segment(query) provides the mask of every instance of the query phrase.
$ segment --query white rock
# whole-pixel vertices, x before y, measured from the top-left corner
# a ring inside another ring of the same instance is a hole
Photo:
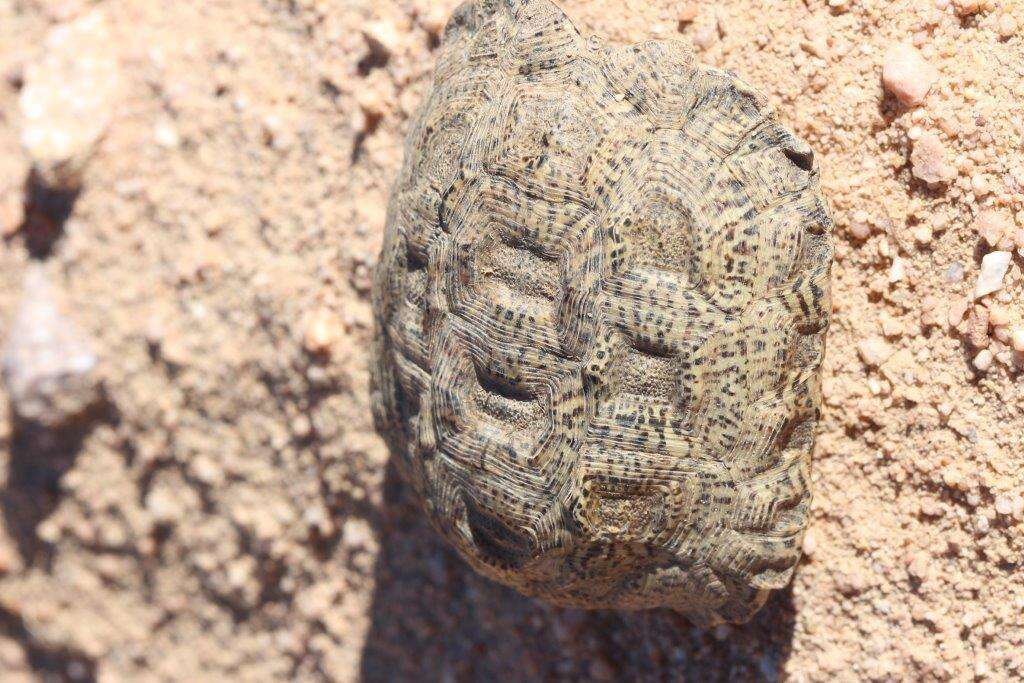
[[[924,58],[915,46],[905,43],[899,43],[885,52],[882,76],[884,87],[906,106],[913,106],[923,102],[937,77],[937,72]]]
[[[154,139],[159,146],[169,149],[177,148],[180,144],[180,136],[173,124],[166,121],[162,121],[155,126],[154,131]]]
[[[886,342],[882,339],[877,337],[873,337],[862,341],[858,345],[858,352],[864,362],[868,365],[873,367],[877,367],[883,364],[894,353],[894,349]]]
[[[973,360],[973,364],[979,371],[984,372],[988,371],[991,367],[994,359],[994,353],[989,349],[981,349]]]
[[[19,102],[23,121],[21,140],[42,180],[53,187],[73,187],[79,183],[81,170],[113,119],[118,94],[121,88],[120,60],[104,14],[95,10],[70,23],[59,25],[47,35],[41,59],[27,66]]]
[[[904,280],[906,276],[906,260],[900,257],[894,257],[890,270],[888,278],[890,283],[895,283]]]
[[[1013,512],[1013,501],[1009,495],[1003,494],[995,496],[994,504],[995,510],[999,515],[1008,516]]]
[[[1005,251],[993,251],[983,257],[981,267],[974,294],[974,298],[979,298],[1000,289],[1011,260],[1011,252]]]
[[[61,309],[58,295],[40,265],[29,270],[26,276],[21,306],[9,330],[0,365],[1,374],[15,412],[24,419],[49,427],[55,427],[82,413],[99,399],[98,381],[95,371],[97,360],[88,341]]]

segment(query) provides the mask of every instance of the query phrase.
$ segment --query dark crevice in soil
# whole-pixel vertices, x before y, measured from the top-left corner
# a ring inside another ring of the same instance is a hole
[[[34,636],[17,613],[0,607],[0,633],[20,643],[26,652],[31,670],[48,683],[94,683],[97,679],[97,667],[95,661],[82,652],[69,648],[50,645],[39,642]]]
[[[79,193],[78,189],[53,188],[47,185],[34,169],[27,179],[25,190],[25,217],[22,225],[17,232],[24,236],[26,247],[31,257],[37,259],[45,259],[49,257],[64,231],[64,226],[73,209]]]
[[[14,428],[9,446],[9,456],[6,486],[0,489],[0,511],[21,555],[28,565],[47,564],[50,553],[50,547],[38,537],[36,527],[53,512],[60,500],[60,483],[63,476],[73,466],[85,440],[98,424],[117,424],[117,415],[113,405],[104,400],[69,424],[55,428],[48,428],[23,419],[12,411],[10,418]]]
[[[367,49],[367,53],[357,64],[357,69],[358,75],[362,78],[367,77],[370,73],[376,69],[385,68],[389,62],[390,58],[389,52],[381,43],[374,39],[367,36],[366,39]]]

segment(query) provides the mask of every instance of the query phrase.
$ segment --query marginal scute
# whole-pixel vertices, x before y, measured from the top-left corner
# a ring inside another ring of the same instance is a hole
[[[375,418],[391,445],[399,469],[434,525],[478,572],[555,604],[589,608],[671,607],[701,624],[747,620],[790,577],[798,559],[810,501],[808,468],[819,404],[820,371],[830,310],[831,222],[810,148],[779,124],[764,98],[732,74],[697,65],[687,47],[671,41],[607,47],[597,38],[584,38],[549,0],[474,0],[459,7],[448,26],[430,94],[412,120],[402,169],[394,187],[374,290],[376,337],[373,376]]]

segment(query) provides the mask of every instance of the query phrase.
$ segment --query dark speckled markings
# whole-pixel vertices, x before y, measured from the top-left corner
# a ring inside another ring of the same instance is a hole
[[[483,574],[554,603],[584,607],[671,607],[704,624],[747,620],[763,603],[769,590],[786,585],[797,561],[809,505],[808,464],[819,407],[819,374],[829,313],[830,220],[809,148],[778,124],[763,98],[733,75],[694,64],[684,46],[667,41],[615,48],[581,36],[561,11],[546,0],[474,0],[459,7],[447,27],[431,93],[412,122],[402,169],[394,189],[375,287],[377,341],[374,382],[376,416],[405,476],[438,530]]]

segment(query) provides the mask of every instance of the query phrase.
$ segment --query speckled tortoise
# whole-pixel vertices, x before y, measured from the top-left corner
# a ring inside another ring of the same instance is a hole
[[[798,560],[809,507],[808,467],[818,413],[820,368],[829,316],[830,221],[809,147],[780,125],[762,97],[732,74],[696,64],[682,43],[658,41],[623,47],[584,38],[562,12],[547,0],[473,0],[457,8],[445,31],[432,89],[411,123],[402,170],[394,186],[375,286],[374,406],[379,426],[390,440],[400,471],[437,528],[480,573],[555,604],[592,608],[672,607],[699,623],[744,622],[764,603],[769,590],[786,585]]]

